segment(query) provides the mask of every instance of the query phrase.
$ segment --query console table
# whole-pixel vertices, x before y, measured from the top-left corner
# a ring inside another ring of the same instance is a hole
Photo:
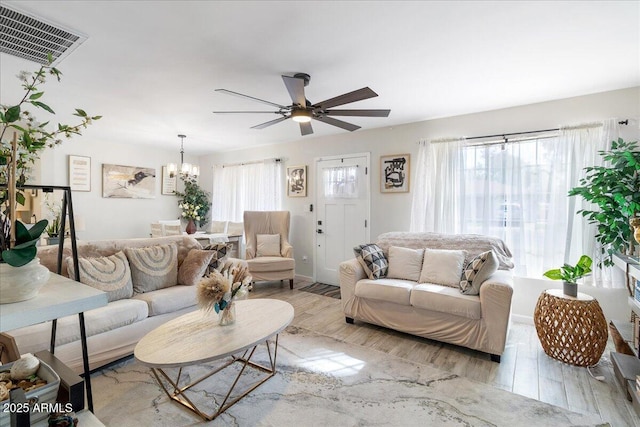
[[[49,281],[43,287],[35,298],[25,301],[7,304],[3,304],[0,309],[0,333],[71,315],[78,314],[81,334],[84,368],[84,378],[87,395],[88,409],[93,412],[93,406],[84,317],[84,311],[106,306],[108,301],[106,293],[51,272]],[[52,331],[51,353],[54,353],[55,345],[55,327]]]

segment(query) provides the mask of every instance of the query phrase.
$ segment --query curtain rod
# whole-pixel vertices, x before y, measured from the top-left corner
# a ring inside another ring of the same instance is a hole
[[[254,164],[264,163],[268,161],[272,160],[276,163],[282,162],[280,158],[267,158],[269,159],[259,160],[246,162],[234,163],[220,165],[224,168],[225,167],[240,166]]]
[[[600,124],[593,123],[589,124],[575,126],[570,126],[562,128],[556,128],[539,130],[508,133],[480,136],[470,137],[466,137],[465,140],[471,140],[488,138],[503,137],[503,139],[509,136],[531,134],[535,133],[556,132],[562,129],[578,129],[585,128],[602,126],[601,122]],[[623,125],[628,125],[628,119],[618,121],[618,124]]]

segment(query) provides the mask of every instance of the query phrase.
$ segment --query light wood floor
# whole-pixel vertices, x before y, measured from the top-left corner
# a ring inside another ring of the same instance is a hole
[[[292,291],[287,282],[262,282],[255,285],[250,298],[273,298],[288,301],[295,309],[294,325],[349,343],[364,346],[412,361],[425,364],[512,392],[536,399],[577,412],[597,414],[612,426],[640,426],[640,419],[624,395],[615,377],[608,352],[614,349],[611,339],[599,365],[591,370],[593,374],[606,376],[602,382],[591,377],[587,369],[568,365],[550,358],[544,352],[540,344],[533,325],[512,322],[505,351],[499,364],[490,361],[487,354],[402,333],[357,321],[352,325],[346,323],[341,308],[340,300],[297,290],[311,283],[297,280]]]

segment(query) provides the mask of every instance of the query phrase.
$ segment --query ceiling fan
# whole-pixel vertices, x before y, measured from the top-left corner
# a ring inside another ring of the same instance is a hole
[[[312,119],[350,131],[355,131],[361,127],[335,118],[336,116],[383,117],[388,117],[390,110],[376,109],[330,109],[334,107],[378,96],[374,91],[367,87],[332,98],[312,105],[306,98],[303,88],[308,85],[310,80],[310,75],[303,73],[296,73],[293,77],[282,75],[282,78],[292,100],[292,105],[282,105],[246,95],[225,89],[216,89],[216,91],[227,94],[249,99],[278,108],[278,111],[214,111],[215,114],[274,113],[282,117],[251,127],[255,129],[262,129],[286,120],[290,118],[299,123],[302,136],[313,134],[313,129],[310,123]]]

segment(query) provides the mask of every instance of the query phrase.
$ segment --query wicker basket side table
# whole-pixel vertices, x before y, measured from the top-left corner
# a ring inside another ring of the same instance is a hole
[[[541,293],[534,311],[534,322],[537,333],[545,353],[549,356],[566,363],[578,366],[592,366],[598,363],[604,351],[608,337],[607,323],[601,308],[597,300],[591,296],[581,293],[576,297],[565,296],[560,289],[551,289]]]

